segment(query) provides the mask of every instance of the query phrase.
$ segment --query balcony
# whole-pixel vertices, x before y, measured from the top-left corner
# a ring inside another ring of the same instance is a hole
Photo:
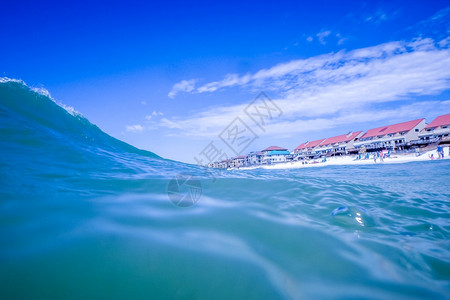
[[[424,131],[420,133],[419,132],[419,137],[434,136],[432,135],[436,136],[441,135],[450,134],[450,128],[448,127],[446,128],[441,128],[429,131]]]

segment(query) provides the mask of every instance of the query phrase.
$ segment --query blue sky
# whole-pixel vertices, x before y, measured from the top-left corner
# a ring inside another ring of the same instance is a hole
[[[3,26],[0,51],[0,76],[24,80],[29,86],[46,88],[56,100],[73,107],[109,134],[140,148],[152,151],[164,157],[192,163],[210,143],[230,157],[236,154],[223,138],[223,133],[238,118],[255,135],[244,151],[259,150],[271,145],[283,146],[292,150],[302,142],[423,117],[429,122],[438,115],[450,112],[450,6],[447,1],[322,1],[188,2],[150,2],[120,1],[55,3],[11,1],[2,4],[0,16]],[[277,113],[261,127],[245,114],[245,107],[263,91],[282,113]]]

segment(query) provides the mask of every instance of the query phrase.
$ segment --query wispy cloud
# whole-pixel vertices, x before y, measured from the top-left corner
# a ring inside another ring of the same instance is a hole
[[[154,117],[165,115],[162,112],[154,111],[150,114],[145,116],[146,121],[147,120],[151,120]]]
[[[194,90],[196,79],[193,79],[189,80],[183,80],[180,82],[175,84],[172,88],[168,95],[169,98],[173,98],[180,92],[190,92]]]
[[[411,31],[415,35],[422,36],[432,36],[438,39],[444,39],[449,37],[450,31],[450,6],[447,7],[440,10],[430,17],[410,27],[406,28],[406,31]]]
[[[326,44],[325,38],[329,36],[331,33],[331,31],[327,30],[326,31],[322,31],[316,34],[316,36],[317,36],[320,43],[324,45]]]
[[[380,9],[374,13],[366,17],[365,17],[364,21],[372,23],[378,24],[389,19],[389,15],[382,10]]]
[[[338,40],[337,44],[340,45],[341,45],[348,39],[344,37],[339,33],[338,33],[335,35]]]
[[[144,128],[142,125],[127,125],[126,127],[126,131],[129,132],[138,133],[143,132]]]
[[[229,74],[222,80],[205,84],[191,91],[197,93],[212,92],[236,86],[251,90],[257,89],[267,91],[277,96],[274,101],[284,112],[283,117],[267,125],[266,134],[276,134],[280,132],[289,134],[313,130],[321,130],[347,124],[353,124],[370,120],[380,120],[403,115],[407,118],[412,117],[414,112],[422,113],[431,105],[430,109],[450,110],[450,102],[435,102],[414,100],[416,96],[437,94],[449,88],[450,78],[450,51],[447,43],[444,47],[430,39],[419,39],[409,42],[397,41],[366,48],[359,49],[348,52],[342,51],[300,60],[295,60],[245,75]],[[216,107],[183,119],[163,119],[159,125],[179,130],[181,134],[204,136],[216,134],[224,128],[241,112],[245,104]]]
[[[434,15],[424,22],[430,21],[434,21],[434,22],[438,21],[440,22],[444,22],[448,23],[448,17],[450,13],[450,6],[448,6],[444,8],[435,13]]]
[[[319,44],[325,45],[330,42],[334,43],[335,41],[339,47],[341,45],[348,39],[346,37],[342,36],[342,34],[338,32],[339,33],[335,33],[329,30],[322,30],[313,36],[309,36],[305,38],[308,43],[314,42],[312,41],[317,40]],[[316,38],[313,37],[315,36]]]

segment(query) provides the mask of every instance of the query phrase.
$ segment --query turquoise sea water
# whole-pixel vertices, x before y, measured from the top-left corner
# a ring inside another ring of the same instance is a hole
[[[0,82],[0,299],[437,299],[450,298],[450,160],[390,165],[344,166],[291,170],[256,170],[207,173],[203,168],[166,160],[152,153],[136,149],[107,135],[83,117],[70,114],[46,96],[37,93],[18,82]],[[195,206],[178,207],[169,200],[167,189],[171,180],[180,173],[196,175],[201,185],[201,196]]]

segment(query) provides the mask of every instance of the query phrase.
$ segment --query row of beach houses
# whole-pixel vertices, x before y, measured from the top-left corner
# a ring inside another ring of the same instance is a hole
[[[424,118],[386,126],[371,129],[366,132],[361,131],[351,132],[342,135],[306,142],[301,144],[292,151],[278,146],[271,146],[261,151],[251,152],[248,154],[221,161],[211,163],[207,166],[214,168],[236,168],[250,166],[281,163],[291,161],[308,160],[334,156],[349,155],[367,152],[373,152],[385,150],[397,151],[415,149],[446,143],[450,143],[450,114],[446,114],[438,117],[427,125]]]

